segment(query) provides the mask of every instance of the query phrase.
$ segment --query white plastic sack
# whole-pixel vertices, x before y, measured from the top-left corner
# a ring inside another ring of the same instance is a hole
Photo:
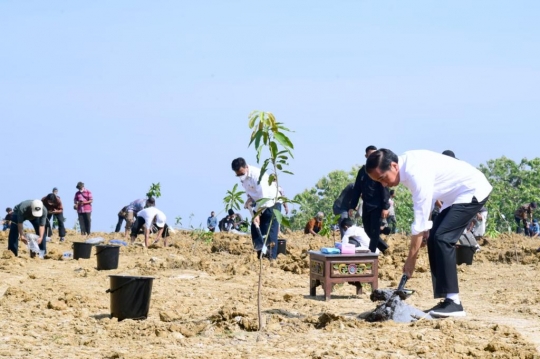
[[[26,236],[28,244],[27,244],[29,251],[39,254],[40,253],[40,249],[38,243],[39,236],[35,234],[26,234]]]
[[[104,242],[104,239],[101,237],[94,237],[96,238],[91,238],[85,241],[85,243],[96,244]]]

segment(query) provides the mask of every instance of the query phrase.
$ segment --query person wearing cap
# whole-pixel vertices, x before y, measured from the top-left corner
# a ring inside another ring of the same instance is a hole
[[[160,210],[155,207],[154,208],[154,204],[149,204],[146,208],[138,212],[135,223],[132,227],[131,232],[131,243],[134,243],[140,230],[144,229],[145,240],[144,241],[144,246],[147,247],[149,246],[149,236],[152,230],[154,224],[158,229],[156,237],[159,241],[159,237],[166,233],[164,231],[166,228],[166,217],[164,213]],[[164,245],[167,246],[167,241],[166,236],[163,236],[164,240]]]
[[[410,229],[412,234],[409,246],[409,252],[402,271],[409,279],[413,274],[420,248],[427,244],[434,298],[445,298],[428,312],[435,317],[462,317],[466,315],[459,296],[459,292],[455,245],[471,221],[486,203],[492,191],[492,187],[483,173],[469,164],[432,151],[422,150],[407,151],[399,157],[389,149],[380,149],[369,156],[365,165],[368,175],[374,180],[387,187],[393,187],[402,184],[411,191],[412,196],[414,219]],[[433,223],[430,217],[431,209],[436,198],[442,202],[441,211]]]
[[[536,202],[532,202],[521,205],[515,212],[514,217],[517,225],[516,229],[516,233],[521,234],[522,230],[520,223],[521,222],[523,226],[523,231],[525,235],[529,235],[528,221],[532,222],[533,217],[533,213],[537,206]]]
[[[85,188],[84,183],[78,182],[76,186],[78,190],[75,194],[74,199],[74,207],[77,211],[81,235],[89,235],[91,232],[91,217],[93,197],[91,192]]]
[[[266,172],[261,178],[261,169],[247,164],[243,158],[240,157],[233,160],[231,164],[231,168],[240,181],[247,195],[252,201],[246,201],[243,208],[261,213],[252,219],[251,230],[252,242],[260,258],[265,243],[269,250],[266,254],[269,259],[273,260],[277,258],[277,244],[279,228],[279,223],[275,215],[274,210],[281,212],[282,204],[276,200],[279,196],[277,184],[276,182],[269,183],[269,176]],[[262,236],[267,236],[266,241]],[[256,207],[252,208],[253,203]]]
[[[27,239],[24,233],[23,222],[27,220],[31,222],[37,235],[39,236],[38,241],[39,248],[46,253],[46,240],[44,240],[45,228],[48,213],[42,201],[36,199],[23,201],[14,207],[8,238],[8,250],[11,250],[17,257],[18,255],[19,240],[26,244],[28,243]]]
[[[349,217],[352,218],[353,210],[358,210],[360,198],[362,199],[362,220],[363,228],[371,239],[369,247],[371,252],[375,252],[378,247],[383,252],[389,247],[386,243],[380,236],[380,230],[381,218],[387,218],[390,205],[389,199],[390,197],[388,188],[386,188],[379,183],[371,179],[366,172],[365,166],[362,166],[359,170],[356,177],[349,205]],[[373,152],[377,150],[376,146],[371,145],[365,148],[365,157],[367,158]]]
[[[13,209],[9,207],[6,208],[6,213],[7,213],[3,221],[2,220],[3,227],[3,231],[5,231],[8,229],[9,229],[11,222],[13,213]]]
[[[304,234],[311,234],[314,236],[318,235],[318,234],[323,227],[324,221],[324,213],[322,212],[318,212],[315,216],[308,221],[304,229]]]
[[[54,194],[55,193],[51,193],[41,199],[48,212],[47,219],[46,229],[47,231],[46,235],[52,238],[52,234],[51,221],[53,216],[55,216],[58,224],[58,229],[60,240],[60,242],[64,242],[66,233],[64,224],[63,207],[62,202],[59,197]]]
[[[125,235],[127,236],[131,229],[137,217],[138,212],[146,208],[146,207],[155,206],[155,199],[151,197],[149,198],[138,199],[131,202],[127,207],[127,213],[125,218],[126,222],[125,229]]]

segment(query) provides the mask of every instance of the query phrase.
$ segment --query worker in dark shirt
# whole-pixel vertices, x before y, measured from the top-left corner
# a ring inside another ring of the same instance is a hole
[[[351,197],[353,193],[354,183],[350,183],[343,189],[338,198],[334,201],[333,206],[333,211],[334,215],[340,215],[339,224],[344,219],[349,217],[348,212],[349,208],[349,204],[351,201]],[[343,236],[344,232],[340,225],[340,231],[341,235],[340,238],[344,237]]]
[[[47,219],[48,211],[44,206],[42,201],[38,200],[27,200],[17,204],[14,208],[8,239],[8,250],[11,250],[18,257],[18,250],[19,240],[23,241],[26,245],[28,242],[23,229],[23,222],[28,219],[32,224],[36,232],[39,237],[37,241],[40,249],[46,253],[46,241],[44,237],[45,231],[45,226]]]
[[[46,236],[52,237],[52,220],[54,215],[57,220],[59,232],[60,242],[64,242],[66,233],[64,222],[65,220],[63,214],[63,205],[61,200],[59,196],[58,196],[53,193],[51,193],[41,199],[48,213],[47,216],[46,232]]]
[[[362,212],[362,221],[364,229],[370,239],[370,243],[369,248],[371,252],[375,252],[377,248],[384,253],[388,246],[380,237],[380,226],[381,218],[386,218],[390,207],[389,198],[389,190],[380,183],[372,180],[365,170],[365,166],[362,166],[358,172],[351,196],[351,200],[349,204],[349,216],[352,217],[352,211],[357,209],[360,197],[363,199]],[[365,155],[366,159],[373,152],[378,149],[374,146],[367,146]]]

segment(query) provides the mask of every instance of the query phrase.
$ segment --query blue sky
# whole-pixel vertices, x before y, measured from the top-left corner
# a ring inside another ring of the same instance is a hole
[[[94,193],[93,230],[111,231],[119,208],[144,195],[151,183],[161,182],[163,196],[156,202],[172,222],[180,215],[185,228],[193,212],[192,226],[204,223],[210,211],[222,212],[225,192],[238,182],[230,168],[231,159],[241,156],[254,165],[256,152],[249,145],[248,114],[253,110],[269,111],[295,132],[289,135],[295,146],[295,159],[289,165],[295,176],[283,176],[281,181],[288,197],[311,187],[331,170],[346,170],[364,161],[364,147],[373,144],[400,153],[409,149],[454,150],[459,158],[476,165],[504,155],[515,160],[537,157],[540,107],[540,3],[535,1],[408,1],[272,1],[0,1],[0,118],[4,159],[0,198],[3,208],[46,195],[55,185],[66,204],[67,227],[72,227],[76,216],[70,205],[78,180]]]

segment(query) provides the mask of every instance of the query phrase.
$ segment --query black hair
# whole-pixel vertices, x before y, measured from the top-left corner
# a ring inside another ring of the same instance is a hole
[[[146,206],[148,206],[146,207],[155,206],[155,199],[152,197],[148,198],[146,201]]]
[[[441,153],[444,155],[449,156],[455,158],[456,158],[454,152],[451,150],[446,150]]]
[[[55,203],[57,203],[57,196],[55,194],[51,193],[49,194],[48,194],[46,198],[47,198],[47,201]]]
[[[231,166],[233,171],[237,172],[240,168],[243,168],[247,166],[246,161],[241,157],[240,157],[233,160]]]
[[[367,158],[366,163],[366,172],[370,172],[373,170],[378,168],[381,172],[385,172],[389,170],[392,162],[398,163],[398,157],[395,153],[388,149],[383,148],[374,152]]]
[[[537,203],[535,202],[531,202],[530,205],[531,208],[536,209],[537,207]]]
[[[377,147],[373,145],[371,145],[367,147],[366,146],[365,153],[368,153],[370,151],[376,151],[377,149]]]
[[[354,223],[353,222],[350,218],[343,218],[340,223],[340,228],[344,228],[345,226],[349,227],[353,226]]]
[[[390,195],[394,195],[395,194],[395,190],[390,190],[389,193]]]
[[[8,212],[8,213],[12,211],[12,208],[8,207],[6,208],[6,212]]]
[[[232,216],[233,215],[236,213],[231,209],[228,210],[228,215]]]

